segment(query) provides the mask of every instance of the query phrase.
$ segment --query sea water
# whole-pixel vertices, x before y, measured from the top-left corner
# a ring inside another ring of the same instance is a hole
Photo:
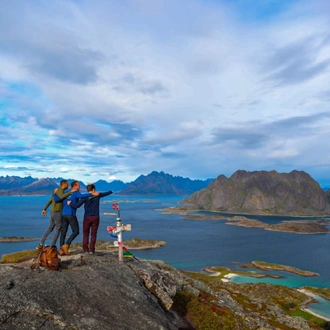
[[[283,285],[296,288],[302,286],[330,287],[330,234],[299,234],[269,231],[258,228],[249,228],[227,225],[225,220],[183,220],[179,214],[163,214],[160,209],[178,205],[178,202],[186,196],[146,196],[142,197],[118,196],[114,194],[102,199],[100,204],[101,214],[100,226],[98,232],[98,239],[114,241],[107,231],[107,226],[115,225],[118,214],[112,208],[113,201],[120,204],[120,216],[123,224],[131,224],[132,230],[123,233],[123,240],[133,238],[162,240],[167,242],[166,246],[157,249],[141,250],[134,250],[134,255],[139,258],[164,260],[176,268],[191,271],[201,271],[206,267],[217,265],[227,266],[234,270],[242,270],[240,266],[256,260],[293,266],[305,270],[316,272],[320,276],[312,277],[304,277],[289,273],[281,272],[271,272],[285,277],[281,279],[256,279],[239,275],[232,280],[238,283],[259,282]],[[40,214],[50,196],[0,196],[0,237],[17,236],[40,239],[49,224],[49,209],[46,217]],[[0,255],[26,249],[34,249],[39,240],[30,242],[0,243]],[[267,223],[276,223],[283,220],[291,220],[287,217],[263,216],[251,216]],[[330,318],[330,310],[325,315],[322,304],[311,305],[316,312]],[[76,213],[82,230],[83,207]],[[82,242],[81,232],[74,242]],[[102,213],[115,213],[115,216],[106,216]]]

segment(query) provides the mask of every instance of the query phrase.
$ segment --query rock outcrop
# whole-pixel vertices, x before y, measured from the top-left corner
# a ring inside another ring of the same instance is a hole
[[[260,171],[250,172],[239,170],[233,174],[229,179],[221,175],[211,183],[208,187],[193,194],[188,198],[180,201],[192,209],[216,211],[247,214],[266,214],[287,215],[322,216],[330,214],[330,209],[329,196],[310,175],[302,171],[293,171],[289,173],[279,173],[275,171]]]
[[[127,259],[122,263],[118,262],[117,253],[101,252],[94,255],[87,255],[75,252],[70,256],[62,257],[62,271],[51,271],[42,269],[30,270],[31,260],[16,264],[0,264],[0,328],[5,330],[14,329],[39,329],[56,330],[60,329],[83,330],[91,329],[128,330],[153,330],[230,329],[321,329],[318,325],[298,317],[289,316],[288,306],[302,306],[311,301],[310,297],[294,289],[263,284],[238,285],[233,283],[223,283],[220,278],[199,273],[185,273],[174,268],[162,261],[137,261],[133,259]]]
[[[0,329],[119,329],[168,329],[189,328],[183,320],[177,318],[159,303],[161,297],[169,308],[172,300],[165,294],[164,289],[159,286],[158,292],[160,298],[150,292],[145,286],[143,281],[129,265],[135,263],[129,260],[124,263],[119,263],[116,255],[107,253],[95,255],[77,255],[73,257],[62,257],[62,271],[36,270],[30,270],[31,262],[15,265],[0,265]],[[150,275],[150,284],[152,281],[152,275]]]

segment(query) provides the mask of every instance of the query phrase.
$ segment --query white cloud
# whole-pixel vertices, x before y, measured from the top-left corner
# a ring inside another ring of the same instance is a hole
[[[323,114],[329,106],[329,15],[324,1],[305,1],[279,2],[271,7],[265,3],[251,6],[244,2],[208,1],[143,1],[111,2],[98,0],[93,2],[58,1],[49,3],[38,1],[29,4],[13,1],[0,3],[0,32],[0,55],[0,126],[1,146],[0,175],[19,173],[19,168],[27,167],[32,174],[44,173],[45,166],[56,174],[67,173],[70,177],[96,179],[100,177],[130,180],[155,170],[196,178],[216,177],[220,174],[229,175],[238,169],[256,170],[261,169],[288,171],[295,169],[308,171],[313,177],[322,178],[327,175],[324,154],[329,154],[329,146],[322,141],[329,139],[329,118]],[[18,166],[15,171],[9,172],[10,166]]]

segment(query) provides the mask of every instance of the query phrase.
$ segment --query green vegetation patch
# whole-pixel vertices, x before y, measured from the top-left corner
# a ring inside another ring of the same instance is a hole
[[[296,309],[291,311],[290,314],[291,316],[300,317],[301,317],[308,321],[311,326],[311,323],[315,324],[324,329],[330,329],[330,322],[320,318],[314,315],[302,310],[298,308]]]
[[[0,263],[17,263],[32,259],[37,257],[38,252],[35,250],[24,250],[22,251],[3,255],[1,260]]]
[[[217,306],[214,302],[215,297],[210,294],[202,292],[199,297],[194,296],[186,292],[181,291],[176,294],[172,308],[180,315],[188,320],[196,330],[232,329],[238,326],[237,317],[229,308]],[[248,328],[240,326],[240,329],[248,330]]]

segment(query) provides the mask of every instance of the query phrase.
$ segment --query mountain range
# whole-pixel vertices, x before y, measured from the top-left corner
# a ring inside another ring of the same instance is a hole
[[[190,209],[246,214],[304,215],[309,216],[322,216],[330,214],[330,191],[325,192],[311,176],[305,172],[295,170],[289,173],[279,173],[275,171],[258,171],[250,172],[239,169],[230,178],[220,174],[216,179],[194,180],[161,172],[154,171],[147,175],[141,175],[133,182],[127,183],[117,180],[110,182],[99,180],[94,183],[97,191],[106,191],[111,190],[120,195],[186,195],[190,196],[181,201]],[[21,195],[50,194],[58,186],[62,178],[45,178],[37,179],[29,176],[24,178],[13,176],[0,177],[0,195]],[[86,185],[81,181],[81,191],[86,191]]]
[[[188,178],[184,178],[179,176],[174,176],[167,174],[163,172],[158,172],[154,171],[146,176],[142,175],[138,177],[135,181],[126,186],[119,194],[122,195],[182,195],[191,194],[199,190],[204,188],[210,184],[214,179],[200,180],[192,180]]]
[[[97,191],[106,191],[111,190],[121,195],[189,195],[198,190],[205,188],[214,179],[200,180],[192,180],[188,178],[184,178],[179,176],[174,176],[161,172],[154,171],[146,176],[142,175],[140,176],[134,181],[130,183],[125,183],[119,180],[115,180],[111,182],[100,180],[94,183]],[[41,178],[41,179],[29,177],[22,178],[18,176],[0,176],[0,195],[22,195],[45,194],[50,194],[53,190],[59,186],[60,182],[63,178]],[[86,184],[80,181],[81,191],[86,191]],[[69,183],[73,181],[73,179],[68,179]]]

